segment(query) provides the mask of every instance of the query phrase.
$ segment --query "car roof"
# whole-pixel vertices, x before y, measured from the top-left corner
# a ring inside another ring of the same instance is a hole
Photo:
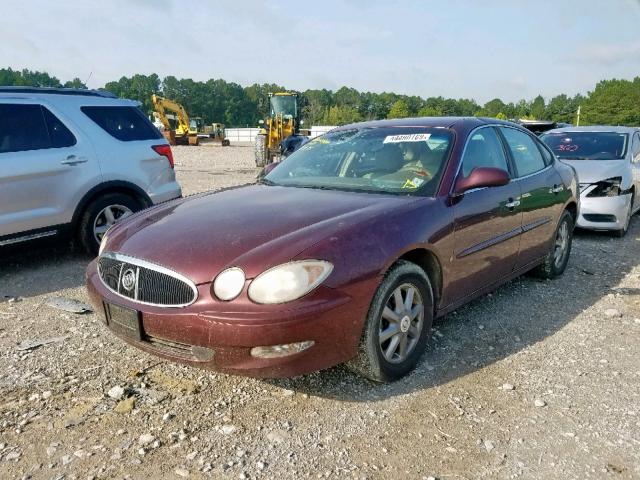
[[[443,128],[468,127],[472,127],[490,124],[502,124],[522,128],[514,123],[493,118],[475,117],[416,117],[414,118],[391,119],[368,121],[349,124],[337,128],[336,130],[359,128],[401,127],[428,127]]]
[[[19,87],[0,87],[0,99],[13,100],[33,101],[40,102],[44,104],[84,106],[139,106],[140,102],[135,100],[123,99],[117,97],[110,92],[99,90],[73,89],[65,88]]]
[[[0,86],[0,94],[6,93],[16,95],[16,94],[41,95],[61,95],[84,96],[88,96],[110,98],[118,98],[113,94],[105,90],[95,90],[71,88],[45,87],[5,86]]]
[[[638,131],[638,129],[633,127],[619,126],[612,126],[599,125],[595,126],[565,127],[553,129],[546,132],[546,134],[553,133],[583,132],[603,132],[626,133],[633,133]]]

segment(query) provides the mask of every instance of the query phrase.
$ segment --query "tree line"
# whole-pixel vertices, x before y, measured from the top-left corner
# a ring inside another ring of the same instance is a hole
[[[580,123],[640,126],[640,75],[632,80],[614,79],[600,81],[590,93],[571,96],[560,94],[547,100],[541,94],[532,99],[506,103],[497,97],[481,105],[472,99],[456,99],[439,96],[426,98],[385,92],[381,93],[361,92],[353,88],[343,87],[335,91],[324,89],[309,89],[299,93],[302,117],[306,125],[337,125],[366,120],[420,116],[480,116],[507,119],[528,119],[549,120],[576,124],[577,108],[581,109]],[[145,113],[152,112],[151,94],[159,94],[183,104],[190,115],[203,117],[206,123],[219,122],[231,127],[254,126],[268,114],[268,92],[287,91],[284,86],[273,84],[254,84],[246,87],[220,79],[211,79],[203,82],[169,76],[161,78],[156,74],[147,75],[137,74],[106,83],[103,88],[119,97],[139,100]],[[0,68],[0,85],[87,88],[79,78],[64,82],[45,72]]]

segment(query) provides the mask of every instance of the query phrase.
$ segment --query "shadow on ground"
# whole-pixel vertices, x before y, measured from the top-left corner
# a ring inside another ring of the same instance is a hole
[[[61,242],[48,246],[39,244],[15,246],[10,249],[0,249],[0,303],[10,297],[21,297],[25,298],[57,292],[64,289],[74,288],[84,285],[84,271],[91,260],[91,256],[77,250],[73,251],[68,243]]]
[[[613,238],[606,233],[577,231],[568,268],[561,278],[551,281],[545,281],[526,276],[511,281],[491,294],[480,298],[435,322],[428,349],[417,369],[407,377],[392,384],[378,385],[362,378],[340,366],[321,372],[292,379],[270,380],[272,384],[316,396],[355,402],[375,401],[441,385],[503,359],[551,336],[609,293],[640,295],[640,288],[618,288],[619,283],[640,261],[636,253],[640,250],[640,216],[636,216],[627,236],[623,239]]]

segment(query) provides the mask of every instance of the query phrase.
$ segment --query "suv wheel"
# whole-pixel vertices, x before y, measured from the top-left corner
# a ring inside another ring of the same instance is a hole
[[[349,368],[377,382],[387,382],[396,380],[407,374],[415,367],[425,350],[433,319],[433,301],[431,285],[425,272],[415,264],[407,261],[399,261],[388,272],[373,298],[366,321],[357,356],[346,364]]]
[[[102,196],[91,202],[82,215],[79,226],[79,237],[83,247],[89,253],[94,255],[98,253],[99,247],[103,236],[110,227],[119,220],[125,218],[133,213],[142,209],[142,207],[138,201],[129,195],[117,193],[113,193]]]

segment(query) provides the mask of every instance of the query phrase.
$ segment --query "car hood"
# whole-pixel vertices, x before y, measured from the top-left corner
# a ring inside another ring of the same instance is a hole
[[[222,270],[230,266],[241,266],[249,279],[270,267],[290,260],[306,249],[340,229],[378,216],[402,204],[415,201],[418,197],[320,190],[316,189],[253,185],[188,198],[156,207],[123,221],[109,232],[106,250],[125,254],[167,267],[188,277],[198,284],[209,282]]]
[[[573,167],[574,167],[577,173],[579,183],[583,184],[593,183],[618,176],[624,177],[627,168],[627,162],[624,160],[563,160],[561,161]]]

